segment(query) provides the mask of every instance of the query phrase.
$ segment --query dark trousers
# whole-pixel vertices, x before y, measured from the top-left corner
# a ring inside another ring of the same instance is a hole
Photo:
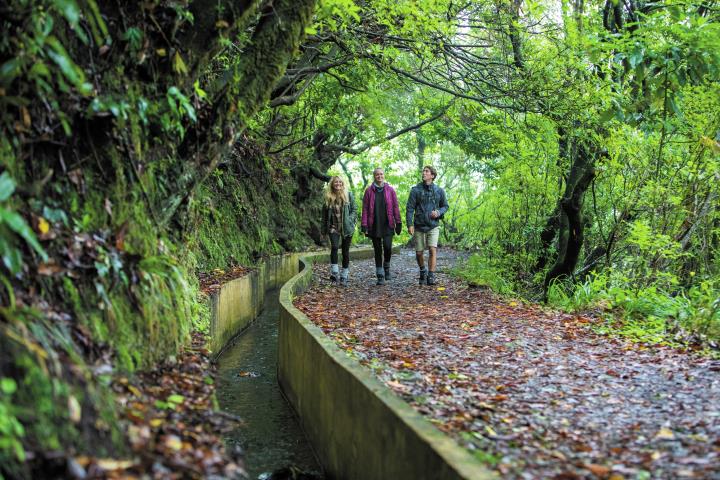
[[[375,264],[377,268],[383,267],[385,263],[389,265],[392,252],[392,245],[393,235],[388,235],[383,237],[371,237],[372,240],[374,251]],[[383,260],[383,255],[384,257],[384,263]]]
[[[338,264],[338,249],[341,248],[342,252],[342,268],[349,268],[349,250],[352,238],[351,236],[341,237],[339,233],[330,233],[331,249],[331,264]]]

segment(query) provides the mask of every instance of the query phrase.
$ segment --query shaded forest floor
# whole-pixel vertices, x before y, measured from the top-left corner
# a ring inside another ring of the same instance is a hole
[[[323,331],[444,432],[457,439],[506,478],[608,479],[677,478],[720,479],[720,362],[664,347],[633,344],[592,332],[592,318],[549,311],[538,306],[502,299],[487,290],[473,289],[447,275],[451,265],[462,260],[456,253],[441,249],[438,264],[438,286],[418,286],[414,252],[404,250],[391,261],[398,277],[384,286],[375,286],[373,261],[353,262],[349,288],[333,287],[327,279],[327,265],[315,265],[313,286],[295,302]]]

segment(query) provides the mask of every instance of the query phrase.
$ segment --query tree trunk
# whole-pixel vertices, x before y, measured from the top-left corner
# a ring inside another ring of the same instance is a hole
[[[243,55],[243,59],[232,74],[234,88],[224,86],[216,96],[212,114],[206,124],[198,127],[202,130],[196,137],[202,138],[201,144],[208,145],[207,149],[199,151],[189,148],[175,189],[177,193],[169,198],[162,207],[161,224],[168,224],[177,209],[207,177],[227,154],[246,127],[249,119],[265,105],[277,81],[283,77],[285,70],[292,59],[305,35],[305,28],[310,24],[316,0],[276,0],[262,10],[259,22]],[[218,126],[225,127],[216,132]]]
[[[551,267],[545,278],[544,287],[546,293],[551,282],[563,276],[570,276],[576,267],[584,238],[584,227],[582,219],[582,207],[585,193],[595,175],[594,162],[594,155],[588,151],[588,147],[580,144],[572,163],[566,187],[565,193],[559,202],[560,212],[560,220],[558,254],[555,264]]]

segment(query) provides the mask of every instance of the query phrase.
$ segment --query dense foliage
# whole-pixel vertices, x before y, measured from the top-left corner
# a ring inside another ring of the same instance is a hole
[[[322,243],[317,217],[322,188],[330,170],[345,174],[359,197],[375,166],[384,166],[403,203],[423,164],[436,164],[452,207],[444,222],[444,242],[478,250],[463,275],[502,291],[542,298],[569,307],[623,311],[629,321],[645,321],[662,334],[674,329],[702,341],[720,336],[720,213],[717,207],[720,181],[720,35],[716,2],[598,2],[399,0],[152,1],[129,5],[95,0],[24,0],[1,6],[0,69],[0,300],[0,462],[2,474],[27,477],[44,463],[43,451],[75,452],[124,444],[106,388],[112,372],[145,368],[181,350],[193,328],[204,328],[204,310],[197,297],[196,272]]]

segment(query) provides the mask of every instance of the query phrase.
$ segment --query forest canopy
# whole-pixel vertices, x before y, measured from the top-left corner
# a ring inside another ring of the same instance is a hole
[[[322,190],[331,173],[344,175],[358,198],[371,180],[372,168],[382,166],[403,204],[423,165],[434,164],[452,207],[444,219],[443,243],[476,252],[460,275],[502,293],[524,296],[570,309],[601,308],[627,318],[651,319],[646,335],[667,335],[712,346],[720,336],[720,27],[717,1],[415,0],[289,0],[108,2],[95,0],[23,0],[0,5],[0,257],[0,375],[0,462],[3,475],[28,475],[27,452],[118,443],[112,420],[92,434],[72,422],[66,404],[79,397],[83,409],[98,417],[113,419],[113,408],[96,398],[107,396],[106,381],[91,372],[132,371],[148,367],[183,348],[192,330],[207,330],[207,309],[198,298],[197,273],[324,244],[319,223]]]

